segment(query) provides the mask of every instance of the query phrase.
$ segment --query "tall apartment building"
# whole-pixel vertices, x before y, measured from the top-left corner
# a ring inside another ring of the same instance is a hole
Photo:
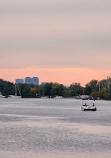
[[[30,84],[39,85],[39,79],[37,77],[29,78],[31,77],[26,77],[25,80],[25,84]]]
[[[32,80],[32,84],[37,85],[39,85],[39,79],[36,77],[34,77],[30,80]]]
[[[30,77],[26,77],[25,80],[25,84],[32,84],[31,78]]]

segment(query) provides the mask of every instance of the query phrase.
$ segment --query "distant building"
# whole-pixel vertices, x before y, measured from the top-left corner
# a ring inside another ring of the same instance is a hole
[[[39,79],[36,77],[34,77],[32,79],[31,78],[32,84],[37,85],[39,85]]]
[[[23,79],[16,79],[15,82],[16,84],[20,83],[23,84],[23,82],[24,84]]]
[[[31,77],[26,77],[25,80],[25,84],[30,84],[39,85],[39,79],[37,77],[29,78]]]
[[[32,84],[31,78],[30,77],[26,77],[25,80],[25,84]]]
[[[41,82],[41,85],[44,85],[48,83],[49,82]]]

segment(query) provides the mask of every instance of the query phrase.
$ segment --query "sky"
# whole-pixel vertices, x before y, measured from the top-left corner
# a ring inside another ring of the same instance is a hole
[[[93,79],[101,80],[104,79],[103,75],[108,75],[111,71],[111,0],[18,0],[0,0],[0,78],[14,82],[16,78],[24,78],[27,76],[31,77],[36,76],[40,79],[40,82],[58,82],[63,84],[68,85],[75,82],[78,82],[84,85],[88,82]]]

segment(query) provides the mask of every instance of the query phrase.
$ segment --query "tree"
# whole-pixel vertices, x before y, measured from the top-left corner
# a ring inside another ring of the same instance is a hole
[[[46,83],[46,84],[42,86],[43,94],[45,96],[51,96],[50,90],[51,92],[52,86],[54,84],[50,83]]]
[[[35,98],[37,93],[37,90],[34,86],[34,88],[30,88],[30,91],[31,97]]]
[[[50,92],[51,96],[54,96],[52,97],[57,96],[62,96],[63,94],[64,86],[61,84],[59,84],[55,83],[55,85],[54,83]]]
[[[14,84],[7,81],[5,81],[1,79],[0,80],[0,93],[1,91],[2,95],[6,96],[11,95],[13,95],[15,91],[14,86]]]
[[[85,89],[84,93],[87,95],[91,94],[93,90],[99,91],[98,81],[96,80],[92,80],[87,84],[85,85]]]
[[[74,83],[70,85],[69,90],[74,90],[72,91],[76,94],[74,95],[79,95],[83,94],[83,89],[80,84],[81,83]]]
[[[98,99],[99,95],[99,92],[98,92],[94,90],[93,90],[91,94],[90,94],[94,99]]]
[[[69,97],[69,91],[66,87],[62,92],[62,96],[66,98]]]
[[[68,95],[69,97],[73,97],[77,95],[75,94],[77,94],[75,90],[69,90]]]
[[[110,96],[108,90],[104,89],[100,89],[102,90],[99,92],[99,97],[102,99],[109,100],[110,98]]]
[[[30,85],[26,84],[22,84],[21,93],[22,97],[29,98],[27,97],[31,97],[31,93],[30,89],[31,91]]]

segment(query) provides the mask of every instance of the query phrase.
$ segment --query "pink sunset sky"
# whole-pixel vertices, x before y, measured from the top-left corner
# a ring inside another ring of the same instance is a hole
[[[70,85],[71,83],[78,82],[84,85],[93,79],[101,80],[106,78],[101,75],[108,75],[111,71],[111,5],[111,0],[64,0],[21,0],[17,1],[11,0],[9,1],[5,0],[0,2],[0,68],[0,78],[14,82],[16,78],[21,78],[37,76],[40,80],[40,82],[58,82],[66,85]]]

